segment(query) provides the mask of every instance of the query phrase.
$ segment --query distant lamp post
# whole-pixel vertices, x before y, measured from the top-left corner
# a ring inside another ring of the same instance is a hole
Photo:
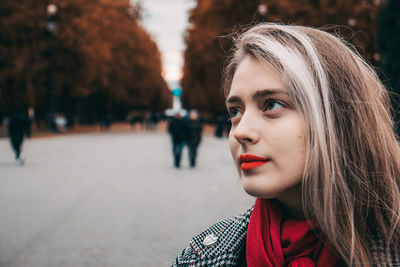
[[[381,59],[381,57],[379,53],[374,53],[373,55],[373,59],[377,62],[379,62]]]
[[[347,24],[351,27],[353,27],[357,25],[357,20],[353,18],[349,18]]]
[[[182,108],[181,101],[182,90],[181,88],[177,88],[173,90],[172,89],[173,99],[173,111],[178,112],[180,112]]]
[[[266,18],[268,11],[268,6],[265,4],[259,4],[257,10],[259,14],[262,18],[263,23],[264,22]]]
[[[50,110],[48,120],[48,124],[50,131],[55,132],[57,131],[55,121],[55,116],[57,108],[56,106],[55,89],[55,80],[54,76],[55,68],[55,34],[57,30],[56,17],[58,9],[55,4],[49,4],[47,7],[47,13],[49,17],[48,19],[47,28],[51,35],[50,58],[49,81],[50,103]]]
[[[48,30],[52,33],[55,33],[57,26],[55,21],[55,17],[57,14],[58,9],[56,5],[54,4],[49,4],[47,7],[47,13],[49,17],[48,23],[47,26]]]

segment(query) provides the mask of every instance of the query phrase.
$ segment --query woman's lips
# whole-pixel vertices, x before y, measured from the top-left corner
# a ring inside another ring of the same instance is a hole
[[[241,163],[241,169],[245,171],[246,170],[248,170],[256,168],[260,166],[269,162],[270,161],[264,158],[249,154],[243,154],[239,156],[239,160]]]

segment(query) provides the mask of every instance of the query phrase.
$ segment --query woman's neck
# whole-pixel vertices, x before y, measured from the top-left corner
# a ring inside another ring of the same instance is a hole
[[[301,184],[292,188],[287,191],[281,196],[277,198],[277,199],[281,206],[282,210],[282,215],[284,220],[291,219],[299,219],[301,220],[306,219],[303,208],[302,201],[302,193]]]

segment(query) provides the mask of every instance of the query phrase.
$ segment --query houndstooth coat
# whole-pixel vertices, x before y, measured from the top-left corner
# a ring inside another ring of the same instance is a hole
[[[181,267],[222,266],[226,267],[231,266],[246,266],[245,251],[245,245],[247,229],[253,207],[245,213],[220,222],[214,225],[202,233],[196,236],[191,240],[190,245],[180,253],[173,263],[172,267]],[[398,252],[392,252],[391,255],[385,255],[384,244],[380,241],[372,245],[374,261],[373,266],[381,267],[385,266],[400,267],[400,256]]]

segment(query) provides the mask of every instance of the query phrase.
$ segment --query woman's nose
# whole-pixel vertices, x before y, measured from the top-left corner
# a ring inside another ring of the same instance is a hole
[[[248,115],[245,113],[240,120],[240,122],[235,126],[233,126],[232,131],[233,137],[241,144],[249,144],[258,142],[259,138],[259,135],[256,129],[257,123],[257,122]]]

